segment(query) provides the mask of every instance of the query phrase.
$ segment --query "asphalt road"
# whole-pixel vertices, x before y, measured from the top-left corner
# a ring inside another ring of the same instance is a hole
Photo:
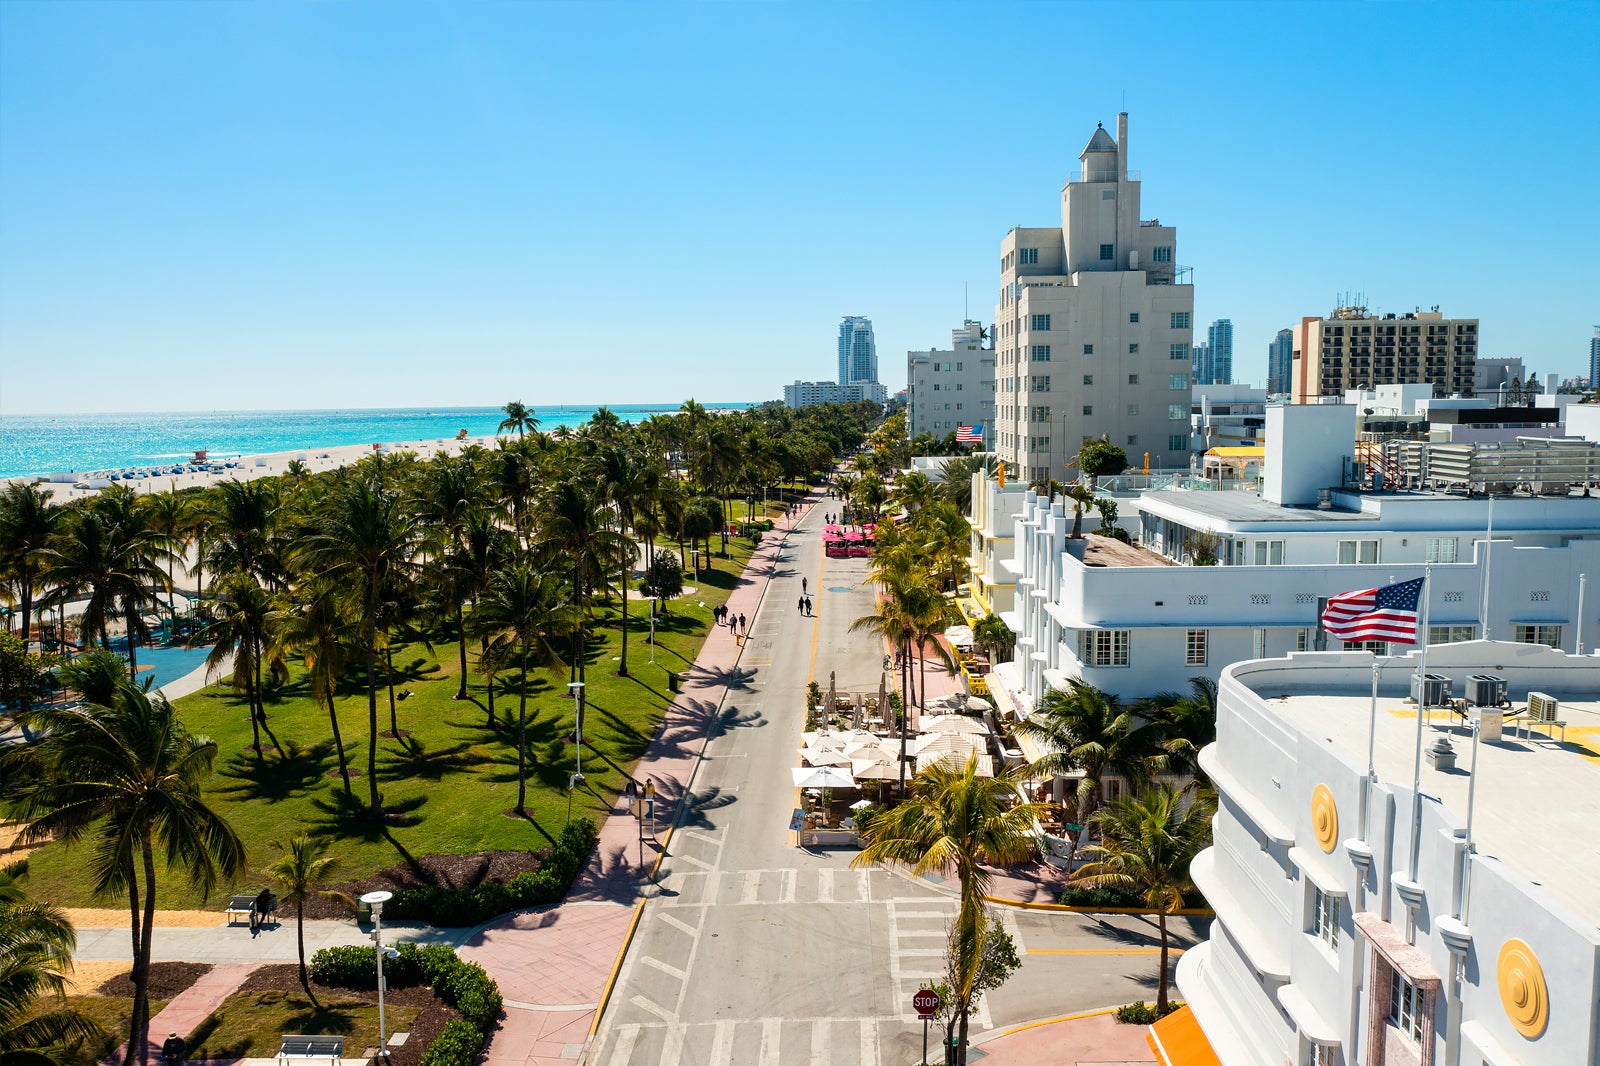
[[[956,902],[933,886],[878,869],[852,869],[856,851],[800,850],[787,827],[797,799],[791,776],[803,727],[805,686],[814,676],[825,691],[832,670],[841,691],[877,691],[883,650],[874,637],[846,632],[853,620],[873,610],[866,560],[824,560],[819,537],[825,505],[815,508],[788,541],[730,683],[722,732],[708,743],[684,821],[672,837],[655,895],[648,901],[587,1062],[601,1066],[837,1063],[843,1066],[914,1063],[920,1059],[923,1031],[910,1002],[915,989],[940,980],[945,932]],[[1097,918],[998,908],[1025,961],[1006,986],[986,998],[974,1019],[973,1033],[1152,996],[1156,971],[1154,922],[1135,917]],[[1204,931],[1182,920],[1173,927],[1175,948],[1192,944]],[[816,616],[806,617],[797,608],[802,576],[808,581]]]

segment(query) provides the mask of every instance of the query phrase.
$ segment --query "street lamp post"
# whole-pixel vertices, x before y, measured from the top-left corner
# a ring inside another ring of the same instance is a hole
[[[576,709],[575,729],[576,773],[579,779],[582,780],[581,755],[583,740],[584,694],[585,683],[581,681],[570,682],[568,686],[574,696]]]
[[[386,983],[383,971],[384,957],[397,957],[399,952],[384,948],[381,938],[381,917],[383,905],[392,898],[392,892],[380,890],[366,893],[359,897],[361,902],[368,905],[375,924],[371,935],[375,945],[380,1035],[378,1056],[387,1061],[388,1057],[384,996]]]
[[[656,638],[655,634],[656,618],[656,604],[658,597],[654,595],[645,597],[649,603],[649,617],[650,633],[649,637],[650,651],[649,663],[655,664],[655,648]]]

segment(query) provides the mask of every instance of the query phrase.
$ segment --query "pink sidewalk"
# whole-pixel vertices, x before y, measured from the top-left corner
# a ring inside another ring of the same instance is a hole
[[[173,998],[149,1023],[148,1062],[161,1063],[161,1046],[172,1032],[187,1040],[197,1026],[222,1004],[260,964],[252,963],[217,964],[189,988]],[[127,1049],[125,1041],[113,1054],[104,1060],[103,1066],[120,1066]]]
[[[653,739],[633,772],[635,780],[655,782],[659,841],[645,838],[641,866],[638,823],[620,800],[600,829],[598,846],[574,882],[564,904],[498,919],[478,931],[461,950],[461,956],[480,963],[499,984],[507,1010],[481,1061],[487,1066],[563,1066],[580,1057],[642,905],[641,886],[667,846],[681,804],[688,798],[710,723],[719,711],[742,650],[726,627],[713,626]],[[743,612],[753,623],[780,552],[796,520],[781,520],[763,540],[744,569],[727,602],[734,615]],[[803,501],[802,517],[816,501],[814,494]]]
[[[983,1066],[1036,1066],[1047,1063],[1056,1066],[1109,1063],[1126,1064],[1156,1062],[1145,1037],[1148,1026],[1119,1023],[1110,1012],[1013,1030],[975,1045],[984,1052]]]

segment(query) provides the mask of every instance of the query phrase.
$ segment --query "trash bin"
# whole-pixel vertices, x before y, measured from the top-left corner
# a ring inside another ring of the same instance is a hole
[[[668,671],[668,682],[669,690],[675,693],[681,691],[681,679],[678,673]]]

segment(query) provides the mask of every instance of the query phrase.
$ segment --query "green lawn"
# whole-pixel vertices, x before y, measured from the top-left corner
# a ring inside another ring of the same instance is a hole
[[[267,707],[267,726],[285,750],[259,758],[247,750],[252,736],[244,700],[222,684],[177,701],[188,727],[215,739],[221,749],[207,797],[233,824],[249,848],[249,872],[213,893],[211,902],[264,884],[259,871],[279,853],[273,845],[303,831],[334,836],[339,880],[357,879],[422,854],[546,848],[568,819],[568,779],[576,749],[569,743],[575,712],[564,665],[529,671],[529,819],[504,816],[516,801],[516,671],[498,676],[496,690],[497,731],[486,727],[486,693],[480,677],[471,675],[469,701],[456,701],[459,645],[452,641],[396,647],[397,690],[412,694],[397,704],[399,725],[413,734],[405,739],[379,739],[378,776],[386,808],[402,816],[380,825],[362,817],[367,795],[366,777],[352,777],[354,803],[343,797],[326,709],[310,700],[299,671]],[[618,611],[598,612],[605,641],[594,641],[587,664],[585,784],[572,794],[572,814],[603,818],[650,739],[669,701],[668,672],[688,669],[704,639],[712,608],[725,601],[752,550],[748,541],[729,541],[731,559],[716,559],[696,591],[673,602],[670,616],[658,618],[656,663],[651,665],[646,604],[630,604],[629,678],[615,677],[620,646]],[[94,904],[83,848],[51,844],[30,857],[31,892],[62,907]],[[364,682],[353,671],[335,703],[351,767],[366,766],[368,728]],[[167,876],[158,860],[164,880],[157,905],[169,909],[202,904],[181,876]],[[379,730],[388,730],[387,695],[379,682]]]
[[[320,1007],[313,1006],[303,991],[256,990],[235,992],[201,1023],[189,1038],[191,1059],[271,1058],[277,1056],[283,1034],[345,1036],[345,1058],[359,1057],[363,1049],[379,1045],[378,1012],[375,999],[371,1002],[340,990],[316,988]],[[407,1031],[422,1008],[391,1002],[386,1003],[386,1030],[391,1033]]]
[[[132,999],[128,997],[112,997],[89,995],[80,995],[58,1000],[50,996],[44,996],[35,1001],[29,1012],[30,1015],[58,1009],[73,1009],[87,1016],[99,1024],[106,1034],[102,1039],[81,1046],[76,1053],[60,1056],[60,1066],[95,1066],[127,1039],[132,1012]],[[165,1001],[151,1000],[149,1007],[150,1016],[154,1017],[166,1005]]]

